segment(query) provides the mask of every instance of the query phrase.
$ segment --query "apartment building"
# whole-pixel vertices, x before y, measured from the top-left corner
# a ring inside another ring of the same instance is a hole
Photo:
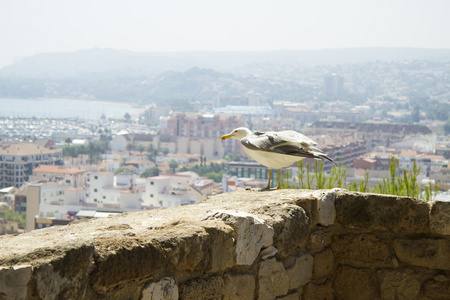
[[[207,185],[203,191],[200,186],[198,191],[194,184],[198,181],[198,175],[194,173],[188,172],[185,174],[166,174],[159,176],[146,178],[145,192],[143,196],[143,205],[145,208],[166,207],[171,207],[197,203],[201,202],[206,196],[208,192],[212,192]]]
[[[428,127],[421,125],[398,124],[384,123],[361,123],[341,122],[319,121],[312,124],[305,133],[308,135],[320,135],[325,134],[331,136],[353,135],[358,139],[365,140],[367,148],[370,151],[379,146],[388,147],[394,143],[398,143],[408,137],[414,137],[428,135],[432,135],[432,131]]]
[[[173,113],[170,117],[165,120],[164,125],[161,129],[161,141],[165,141],[169,139],[174,143],[176,143],[174,151],[179,153],[198,154],[205,155],[209,160],[223,157],[224,153],[233,154],[244,154],[238,141],[231,139],[224,141],[220,141],[220,137],[225,134],[238,127],[245,126],[246,122],[242,115],[232,114],[211,114],[189,113]]]
[[[32,173],[34,169],[40,165],[62,165],[63,163],[62,149],[51,149],[30,143],[23,143],[19,144],[12,144],[8,146],[4,146],[0,148],[0,188],[12,186],[19,187],[29,181],[29,177]]]
[[[393,156],[399,158],[399,169],[411,169],[413,165],[413,161],[415,160],[417,165],[421,170],[421,174],[425,177],[429,177],[430,174],[435,174],[440,172],[442,168],[447,169],[448,161],[444,156],[431,153],[421,153],[411,150],[403,150],[387,149],[383,151],[374,151],[359,157],[354,160],[354,168],[358,169],[377,170],[389,170],[390,162]]]
[[[84,188],[75,188],[61,179],[59,180],[33,183],[27,184],[26,194],[27,198],[26,203],[26,211],[27,215],[26,220],[26,232],[36,229],[56,225],[64,225],[69,223],[74,215],[80,210],[82,205],[85,201],[86,193]]]
[[[154,149],[159,149],[160,145],[160,139],[159,135],[149,134],[120,134],[115,136],[111,143],[111,147],[112,151],[120,151],[122,152],[128,150],[136,150],[142,147],[147,151],[151,147],[156,148]]]
[[[30,175],[30,182],[23,186],[20,194],[25,195],[26,209],[27,218],[26,221],[26,232],[39,228],[56,225],[63,225],[69,223],[86,202],[86,192],[87,170],[72,167],[51,165],[41,165],[33,170],[33,174]],[[16,197],[17,202],[21,197]],[[15,207],[19,206],[18,202]]]
[[[106,208],[116,210],[140,210],[141,208],[142,191],[138,188],[136,184],[132,182],[126,186],[114,184],[114,174],[109,172],[93,172],[89,174],[89,186],[87,191],[88,195],[86,201],[86,205],[91,207]],[[121,182],[124,180],[118,180]]]
[[[317,143],[317,147],[323,151],[326,155],[335,161],[335,162],[347,167],[352,167],[355,158],[365,154],[367,152],[366,141],[357,138],[352,135],[335,136],[322,135],[318,136],[308,136]],[[329,171],[334,165],[332,162],[324,161],[325,165],[324,170]],[[306,162],[308,161],[311,162],[311,159],[307,159]]]
[[[30,182],[43,182],[47,181],[51,182],[53,181],[62,180],[66,183],[74,187],[86,187],[87,181],[87,175],[88,171],[74,167],[65,166],[49,165],[40,165],[34,169],[32,174],[28,177]]]

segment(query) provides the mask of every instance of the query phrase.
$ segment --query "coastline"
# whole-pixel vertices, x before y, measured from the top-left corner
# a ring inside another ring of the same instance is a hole
[[[140,113],[144,108],[144,106],[133,105],[133,103],[91,100],[41,97],[39,98],[0,98],[0,104],[3,108],[0,114],[3,117],[40,117],[63,118],[70,118],[74,117],[84,119],[97,119],[104,115],[108,118],[118,118],[123,117],[124,113],[128,112],[131,116]]]
[[[35,99],[40,100],[63,101],[78,102],[82,102],[87,103],[85,102],[100,104],[104,104],[121,106],[133,108],[142,108],[139,106],[135,106],[131,103],[123,102],[105,101],[97,100],[89,100],[77,99],[57,98],[37,98]]]

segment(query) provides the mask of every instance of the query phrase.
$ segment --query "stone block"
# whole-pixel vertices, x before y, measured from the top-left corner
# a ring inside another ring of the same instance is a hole
[[[326,282],[322,284],[318,284],[310,283],[305,286],[303,290],[303,298],[301,299],[314,299],[327,300],[331,300],[335,299],[332,285],[330,281],[326,281]]]
[[[290,255],[294,251],[296,247],[300,247],[306,243],[309,235],[309,220],[304,209],[296,205],[285,203],[271,205],[270,207],[264,206],[260,209],[255,210],[254,212],[264,217],[266,223],[274,229],[274,238],[273,243],[278,251],[278,255],[284,257]]]
[[[104,294],[122,282],[145,277],[151,275],[155,278],[162,278],[165,273],[169,270],[184,271],[191,272],[197,269],[205,268],[209,260],[209,254],[208,250],[209,246],[207,233],[202,227],[195,235],[180,229],[176,236],[172,234],[157,240],[139,241],[140,244],[133,242],[126,246],[121,240],[102,241],[101,246],[110,248],[106,251],[101,255],[94,255],[95,267],[90,275],[91,284],[97,294]]]
[[[239,274],[235,275],[231,274],[227,274],[224,279],[225,289],[225,294],[223,299],[226,300],[242,299],[243,300],[253,300],[254,298],[256,284],[255,279],[253,275],[241,275]]]
[[[444,300],[450,300],[450,275],[444,276],[446,275],[436,275],[433,280],[428,281],[425,285],[424,290],[425,297],[429,299]]]
[[[289,290],[296,289],[301,287],[310,282],[312,276],[313,264],[313,258],[310,254],[304,253],[297,257],[289,257],[283,261],[284,267],[287,272],[289,280]]]
[[[178,287],[176,284],[174,279],[168,277],[164,278],[158,282],[152,283],[146,288],[142,292],[142,300],[176,300],[179,298]]]
[[[236,241],[235,245],[236,253],[236,263],[239,265],[252,265],[263,247],[267,247],[273,243],[274,229],[257,216],[246,212],[227,210],[218,210],[208,213],[202,220],[214,219],[223,221],[234,229],[236,236]]]
[[[313,267],[312,278],[315,279],[319,279],[324,278],[328,276],[333,272],[334,268],[334,256],[333,251],[329,248],[328,248],[323,251],[314,255],[313,257],[314,262]]]
[[[353,234],[351,235],[342,235],[333,237],[331,246],[338,262],[349,265],[356,266],[393,266],[390,251],[388,247],[384,241],[379,239],[374,234]]]
[[[396,255],[400,261],[411,265],[444,270],[450,270],[450,240],[442,239],[421,239],[417,240],[403,239],[398,239],[393,241],[393,244]]]
[[[378,277],[381,284],[380,287],[381,299],[395,299],[402,300],[419,299],[420,292],[421,288],[421,281],[420,279],[422,275],[416,273],[410,269],[396,269],[394,270],[384,270],[378,271]]]
[[[314,191],[313,195],[317,197],[318,201],[317,210],[318,208],[318,224],[325,226],[333,225],[335,221],[336,217],[335,201],[336,195],[335,191],[325,190]]]
[[[306,245],[306,249],[311,253],[321,252],[323,250],[330,245],[332,239],[332,235],[330,230],[328,229],[319,229],[319,230],[312,232],[309,237]]]
[[[226,270],[234,265],[235,254],[234,243],[234,230],[229,226],[225,224],[219,224],[215,223],[210,225],[206,224],[203,226],[210,237],[210,260],[208,266],[208,272],[213,273]]]
[[[432,233],[443,235],[450,235],[450,201],[437,201],[432,204],[430,215],[430,229]]]
[[[335,280],[333,286],[335,295],[335,299],[349,299],[356,300],[377,299],[379,298],[378,291],[378,285],[376,276],[368,269],[357,269],[342,265],[338,268]]]
[[[225,294],[225,287],[224,280],[220,277],[216,276],[212,276],[205,279],[199,279],[191,280],[179,286],[179,299],[188,300],[208,299],[215,300],[221,300]]]
[[[0,267],[0,299],[28,299],[27,295],[28,285],[31,279],[33,271],[33,267],[30,265],[19,265],[11,267]]]
[[[302,195],[302,198],[296,200],[295,203],[306,211],[308,216],[310,220],[310,226],[312,227],[318,224],[324,226],[328,226],[334,224],[336,217],[335,200],[336,194],[336,190],[319,190],[311,192]]]
[[[282,263],[277,261],[275,258],[273,258],[261,262],[260,265],[258,275],[259,284],[258,299],[262,300],[267,299],[274,299],[279,296],[283,296],[287,294],[289,289],[289,279],[288,274],[284,268]]]
[[[429,232],[429,215],[430,207],[428,203],[424,201],[412,198],[383,195],[343,192],[338,192],[336,198],[336,211],[337,221],[342,225],[351,228],[355,228],[367,230],[375,230],[405,234],[421,234]]]

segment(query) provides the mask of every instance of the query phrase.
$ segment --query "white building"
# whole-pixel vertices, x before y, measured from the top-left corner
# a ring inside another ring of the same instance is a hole
[[[96,206],[101,208],[130,209],[141,210],[141,199],[142,195],[141,191],[136,190],[134,184],[120,187],[121,186],[114,185],[114,174],[109,172],[95,172],[89,174],[89,183],[87,203],[88,206]],[[124,204],[127,207],[123,207]]]
[[[27,204],[26,231],[28,232],[37,228],[54,225],[62,225],[67,224],[75,213],[79,211],[86,199],[86,193],[84,188],[76,188],[67,183],[62,180],[57,181],[51,181],[29,184],[26,191],[27,199]]]
[[[87,183],[87,170],[72,167],[52,165],[40,165],[34,169],[32,175],[29,176],[29,182],[34,182],[62,180],[69,185],[75,187],[85,187]]]
[[[154,177],[150,177],[146,179],[145,193],[143,195],[143,206],[148,208],[155,207],[171,207],[197,203],[201,202],[205,197],[191,186],[194,180],[190,174],[182,175],[177,174],[173,175],[165,175]]]

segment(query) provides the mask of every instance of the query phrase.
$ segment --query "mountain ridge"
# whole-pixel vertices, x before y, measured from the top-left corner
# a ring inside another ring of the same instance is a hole
[[[404,48],[394,48],[372,47],[370,48],[350,48],[307,50],[242,51],[195,51],[173,52],[135,52],[127,50],[103,49],[96,48],[71,52],[44,53],[28,57],[0,69],[0,77],[54,78],[71,78],[90,74],[115,73],[127,76],[155,76],[166,71],[185,71],[194,67],[213,69],[221,72],[242,73],[250,72],[251,66],[264,65],[289,65],[296,64],[306,66],[338,64],[348,64],[375,61],[422,60],[438,61],[443,60],[450,60],[450,49]]]

